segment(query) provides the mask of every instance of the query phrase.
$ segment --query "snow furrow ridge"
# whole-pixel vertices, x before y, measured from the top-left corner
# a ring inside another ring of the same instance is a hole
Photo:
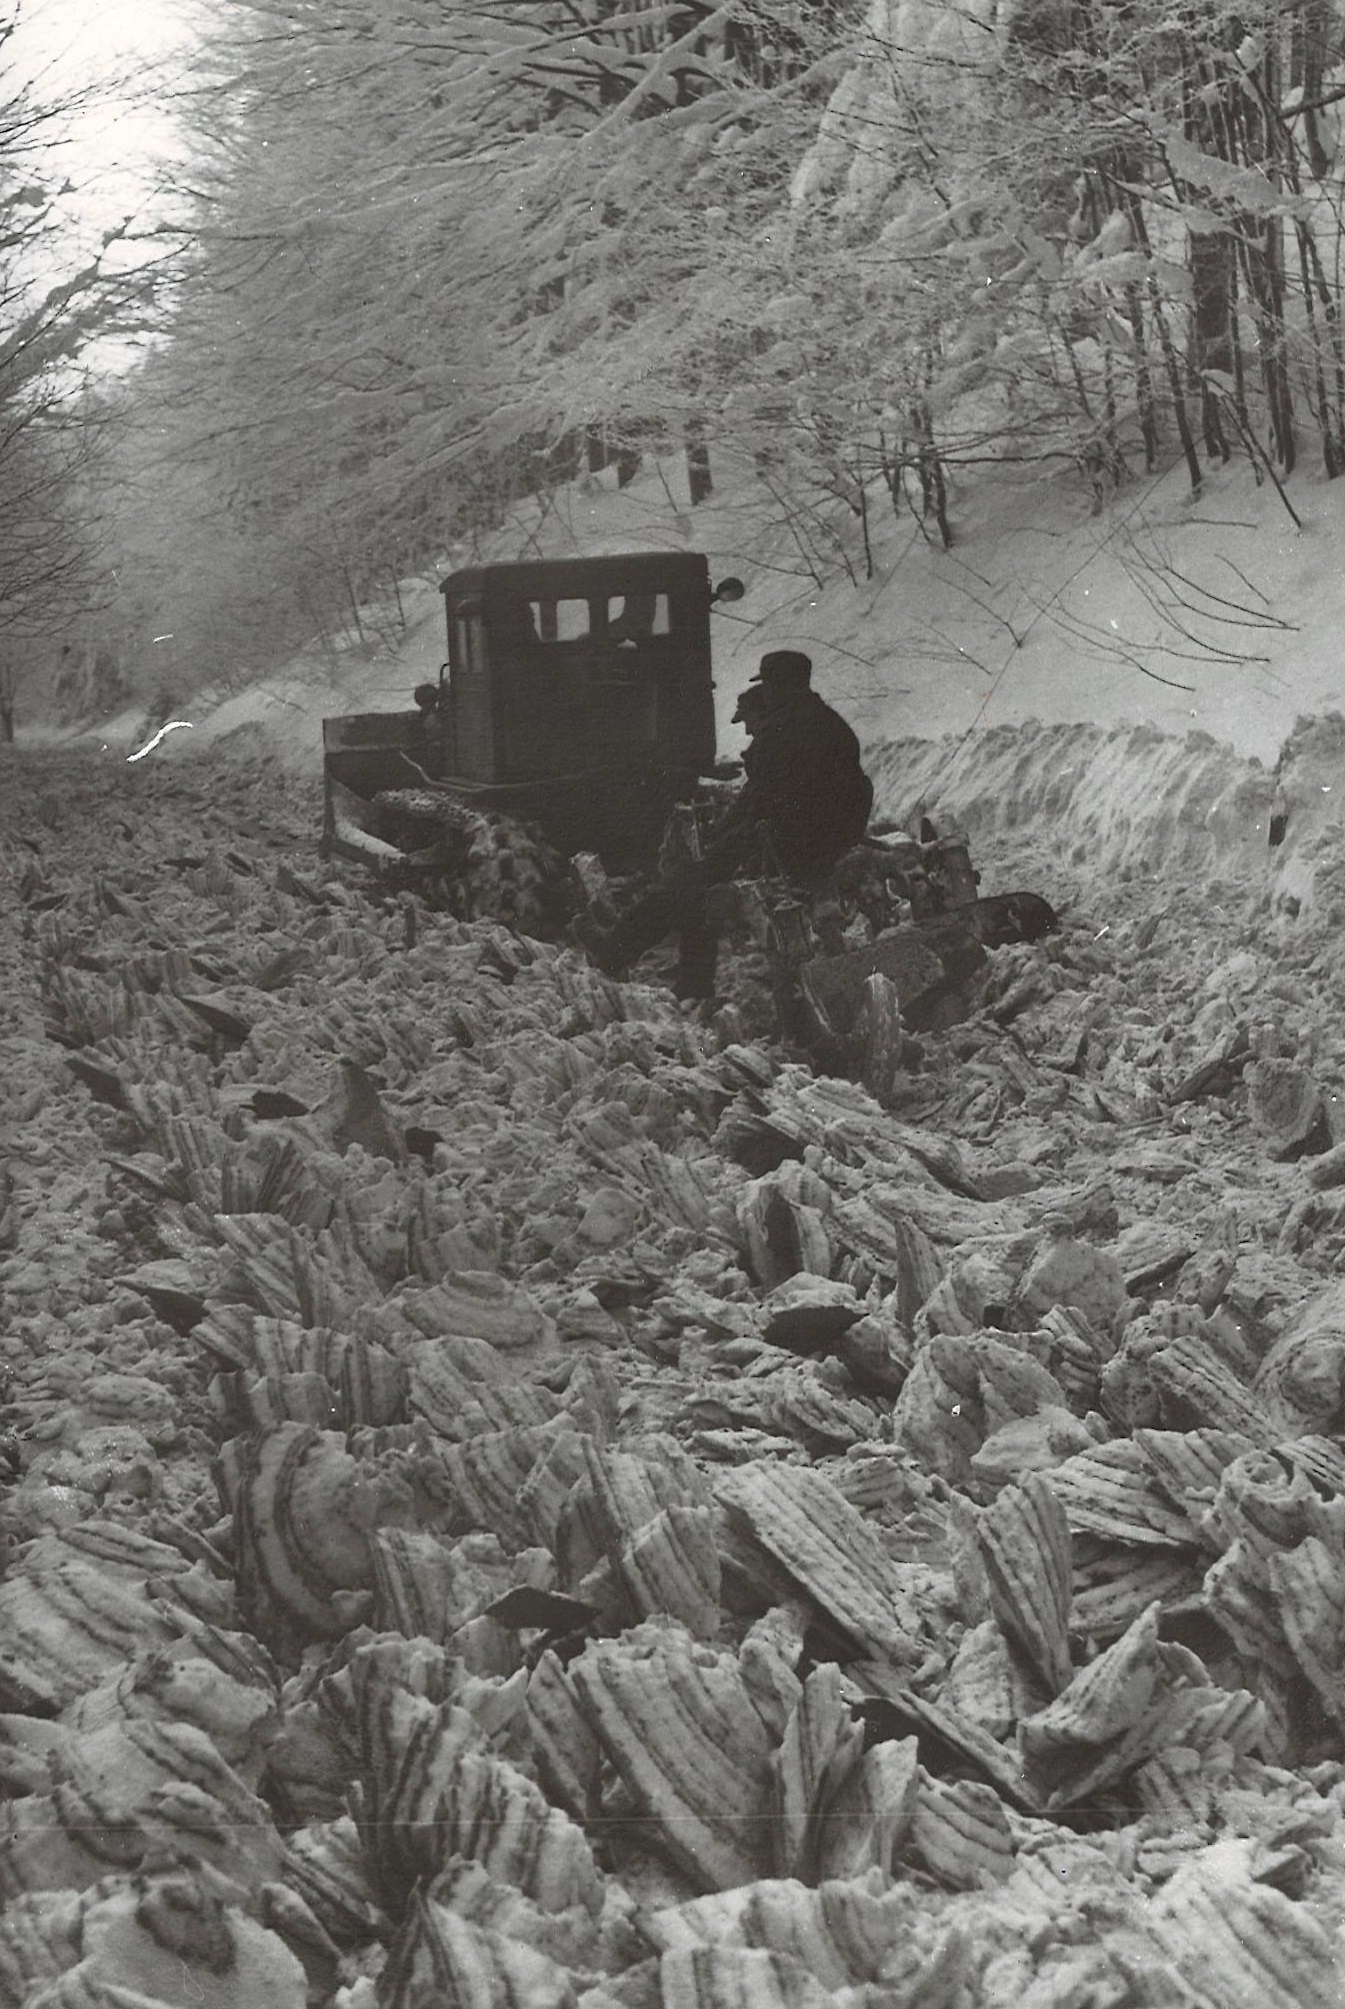
[[[1273,774],[1202,738],[1039,726],[877,752],[879,812],[963,824],[986,891],[1035,886],[1065,917],[1048,940],[993,951],[970,1018],[908,1040],[884,1103],[752,1032],[770,1000],[746,995],[697,1015],[656,982],[612,983],[570,948],[439,911],[317,860],[320,797],[251,743],[126,764],[84,754],[4,755],[0,792],[0,2009],[103,2005],[380,2009],[522,2001],[565,2009],[951,2009],[1339,2004],[1345,1907],[1345,1038],[1339,1018],[1345,720],[1302,721]],[[729,954],[731,982],[760,984],[759,965]]]

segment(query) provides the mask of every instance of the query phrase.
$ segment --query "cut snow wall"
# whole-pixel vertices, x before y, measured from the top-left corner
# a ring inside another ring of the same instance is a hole
[[[866,758],[875,782],[875,816],[911,828],[922,813],[967,831],[974,858],[994,859],[994,883],[1029,885],[1049,893],[1052,861],[1074,878],[1099,873],[1170,877],[1186,883],[1230,882],[1252,897],[1266,895],[1273,910],[1291,913],[1329,901],[1330,918],[1345,920],[1345,717],[1299,720],[1273,772],[1201,732],[1177,739],[1153,727],[1046,726],[1034,721],[936,741],[899,741],[871,749]],[[1283,843],[1270,846],[1272,813],[1287,812]]]

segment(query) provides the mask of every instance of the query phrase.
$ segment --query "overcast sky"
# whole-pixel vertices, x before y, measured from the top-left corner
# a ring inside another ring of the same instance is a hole
[[[17,8],[18,27],[4,54],[11,77],[27,82],[42,102],[59,104],[73,94],[98,89],[103,102],[85,104],[57,126],[60,168],[74,188],[64,201],[90,236],[143,208],[158,176],[184,148],[182,130],[173,105],[173,76],[180,73],[193,41],[191,0],[28,0]]]

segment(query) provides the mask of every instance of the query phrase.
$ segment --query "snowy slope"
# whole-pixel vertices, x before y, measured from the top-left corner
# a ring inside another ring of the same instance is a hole
[[[1181,470],[1132,484],[1107,511],[1090,516],[1075,483],[986,478],[953,500],[954,550],[932,549],[912,516],[900,523],[884,497],[873,503],[874,578],[814,580],[807,526],[773,524],[750,477],[724,478],[711,501],[691,511],[677,464],[650,470],[623,492],[608,475],[585,478],[545,506],[522,505],[504,528],[448,555],[443,569],[478,560],[623,549],[704,548],[716,577],[739,573],[747,597],[714,615],[718,718],[726,752],[741,744],[729,715],[763,648],[791,642],[813,653],[817,685],[856,723],[878,783],[879,812],[904,823],[922,806],[964,823],[994,870],[986,884],[1042,883],[1042,852],[1105,871],[1180,873],[1188,883],[1224,873],[1263,883],[1271,907],[1310,899],[1345,796],[1345,730],[1330,725],[1296,742],[1290,840],[1271,855],[1267,842],[1275,765],[1298,717],[1345,711],[1345,672],[1338,641],[1345,612],[1345,485],[1296,476],[1297,529],[1272,489],[1256,487],[1244,468],[1220,470],[1194,505]],[[241,689],[200,692],[186,709],[194,730],[173,735],[153,757],[175,757],[251,727],[283,750],[298,769],[316,769],[324,714],[405,706],[416,682],[437,676],[445,647],[437,579],[404,582],[405,631],[396,645],[368,653],[351,643],[334,664],[314,645],[274,676]],[[131,712],[99,729],[114,757],[138,745],[145,721]],[[854,562],[859,539],[844,525]]]
[[[865,579],[859,531],[851,518],[836,523],[823,586],[809,574],[824,532],[816,525],[774,523],[751,473],[718,467],[716,496],[692,512],[678,462],[650,469],[623,492],[610,473],[584,478],[544,505],[521,505],[503,528],[447,555],[444,566],[523,555],[629,549],[704,548],[718,577],[736,571],[748,586],[744,601],[714,616],[720,722],[727,747],[736,693],[765,646],[793,642],[814,654],[818,686],[844,708],[869,746],[896,737],[960,734],[1023,721],[1153,724],[1169,732],[1203,731],[1271,764],[1296,716],[1345,707],[1345,669],[1338,640],[1345,615],[1345,497],[1341,487],[1300,471],[1290,496],[1304,524],[1298,530],[1270,486],[1256,487],[1242,465],[1215,472],[1200,503],[1190,502],[1183,468],[1133,482],[1096,516],[1076,480],[1027,480],[986,473],[951,501],[956,544],[948,554],[933,548],[910,513],[900,522],[880,488],[870,497],[875,576]],[[260,685],[200,692],[189,713],[211,737],[257,720],[303,758],[316,750],[323,712],[402,705],[416,682],[436,674],[446,646],[436,579],[416,579],[402,587],[408,627],[398,644],[367,655],[352,642],[334,668],[316,644]],[[857,579],[834,576],[836,540],[842,539]],[[140,725],[131,714],[112,724],[124,740]]]
[[[1050,722],[1151,723],[1173,733],[1199,728],[1271,764],[1296,715],[1345,706],[1345,670],[1337,641],[1345,614],[1345,496],[1335,484],[1299,475],[1292,498],[1304,525],[1297,530],[1272,488],[1257,488],[1241,466],[1215,472],[1200,503],[1189,500],[1184,468],[1132,483],[1109,509],[1092,517],[1077,482],[982,475],[968,492],[953,495],[954,549],[938,552],[909,513],[899,522],[881,490],[871,496],[875,577],[865,580],[857,529],[842,525],[857,582],[836,578],[820,589],[809,575],[807,526],[783,529],[763,519],[760,493],[746,476],[694,511],[679,506],[678,469],[655,472],[620,494],[607,475],[578,484],[544,514],[529,509],[483,547],[483,555],[697,545],[708,552],[717,575],[737,571],[749,586],[745,601],[715,616],[721,725],[763,646],[795,642],[814,655],[817,685],[844,708],[869,746],[897,736],[973,732],[1034,717]]]

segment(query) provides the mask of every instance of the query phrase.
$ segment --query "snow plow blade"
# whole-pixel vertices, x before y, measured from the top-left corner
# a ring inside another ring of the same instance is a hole
[[[435,855],[433,847],[410,853],[378,835],[374,826],[378,820],[376,808],[328,775],[326,785],[326,817],[322,849],[325,856],[337,856],[385,869],[396,866],[415,867],[433,865]]]
[[[852,1034],[860,1015],[867,980],[877,973],[894,985],[904,1027],[913,1032],[938,1031],[965,1018],[973,1007],[976,981],[985,966],[987,949],[1040,939],[1058,927],[1057,917],[1047,901],[1035,893],[1013,892],[975,900],[948,912],[888,930],[866,947],[833,956],[811,958],[796,967],[797,988],[815,1037],[824,1045],[843,1043]]]

